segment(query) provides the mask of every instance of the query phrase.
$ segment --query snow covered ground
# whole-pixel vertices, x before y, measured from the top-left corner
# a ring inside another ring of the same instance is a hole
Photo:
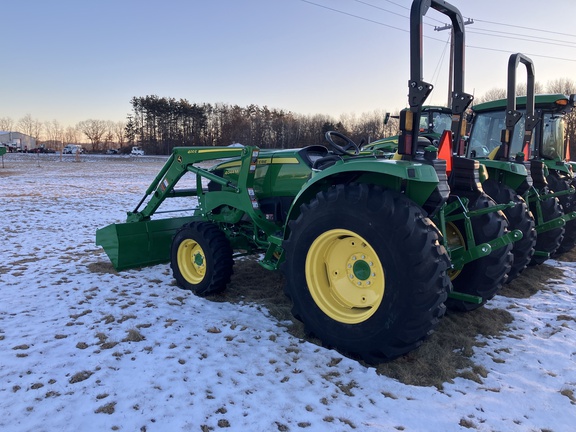
[[[125,211],[132,210],[163,163],[152,158],[100,157],[60,158],[56,155],[6,155],[0,171],[1,256],[0,265],[0,431],[207,431],[211,430],[256,431],[465,431],[543,431],[566,432],[576,430],[576,328],[575,295],[576,263],[550,260],[547,264],[564,272],[529,298],[498,296],[486,307],[507,310],[514,319],[502,336],[483,339],[470,360],[487,372],[481,383],[458,377],[439,388],[405,385],[347,357],[290,334],[287,323],[274,318],[262,305],[252,302],[217,302],[195,296],[175,286],[168,264],[115,273],[103,251],[93,243],[96,229],[125,219]],[[520,278],[530,278],[529,268]]]

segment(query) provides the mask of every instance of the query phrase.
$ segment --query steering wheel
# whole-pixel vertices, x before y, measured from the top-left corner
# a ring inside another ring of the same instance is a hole
[[[338,132],[334,131],[329,131],[325,133],[325,138],[330,146],[334,152],[339,155],[343,155],[354,156],[359,154],[360,150],[357,144],[349,138],[342,134]],[[344,141],[344,144],[338,144],[334,141],[333,137],[338,139],[340,141]]]

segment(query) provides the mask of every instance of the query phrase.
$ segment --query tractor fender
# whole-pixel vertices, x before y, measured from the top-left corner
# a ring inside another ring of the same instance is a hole
[[[513,162],[497,160],[483,159],[479,159],[480,163],[485,166],[488,173],[488,177],[504,184],[505,184],[515,190],[522,190],[522,186],[526,181],[530,174],[525,165]]]
[[[360,158],[342,160],[329,167],[322,170],[313,170],[312,174],[296,196],[289,210],[286,221],[283,239],[287,238],[288,232],[288,222],[299,217],[301,205],[311,201],[320,192],[326,190],[338,184],[361,183],[378,185],[385,189],[394,190],[404,194],[420,206],[424,204],[439,185],[439,178],[434,166],[423,163],[409,161],[369,158],[358,157]]]

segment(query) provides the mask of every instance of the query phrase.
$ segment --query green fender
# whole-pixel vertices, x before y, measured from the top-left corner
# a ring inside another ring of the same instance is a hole
[[[526,179],[528,175],[528,171],[524,165],[518,163],[505,161],[486,159],[478,159],[480,163],[484,165],[487,169],[489,178],[496,180],[510,187],[516,191]]]
[[[440,180],[434,167],[427,164],[401,160],[379,159],[368,157],[363,157],[338,161],[332,166],[320,171],[314,170],[312,176],[302,187],[293,202],[288,213],[288,221],[297,218],[300,212],[300,206],[304,203],[309,202],[319,191],[326,190],[334,185],[353,181],[359,183],[375,184],[387,189],[398,191],[403,193],[417,204],[422,206],[438,186]],[[287,223],[284,229],[284,238],[288,236]]]
[[[568,162],[556,160],[542,160],[549,170],[561,172],[567,175],[571,178],[574,176],[572,169],[574,168],[573,162]]]

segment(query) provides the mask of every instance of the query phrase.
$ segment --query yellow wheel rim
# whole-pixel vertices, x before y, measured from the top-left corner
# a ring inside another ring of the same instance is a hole
[[[452,250],[466,247],[465,239],[460,231],[457,226],[450,222],[446,223],[446,233],[447,243],[450,249]],[[461,269],[451,269],[447,271],[449,276],[452,281],[457,278],[461,271]]]
[[[326,232],[319,236],[312,244],[307,254],[305,268],[306,281],[311,294],[317,306],[329,317],[341,323],[356,324],[365,321],[377,311],[382,301],[385,290],[385,276],[383,267],[377,254],[367,241],[360,236],[351,231],[340,229],[334,229]]]
[[[192,284],[199,284],[204,279],[206,271],[206,260],[204,251],[198,243],[191,239],[186,239],[180,243],[177,253],[177,259],[178,267],[185,280]]]

